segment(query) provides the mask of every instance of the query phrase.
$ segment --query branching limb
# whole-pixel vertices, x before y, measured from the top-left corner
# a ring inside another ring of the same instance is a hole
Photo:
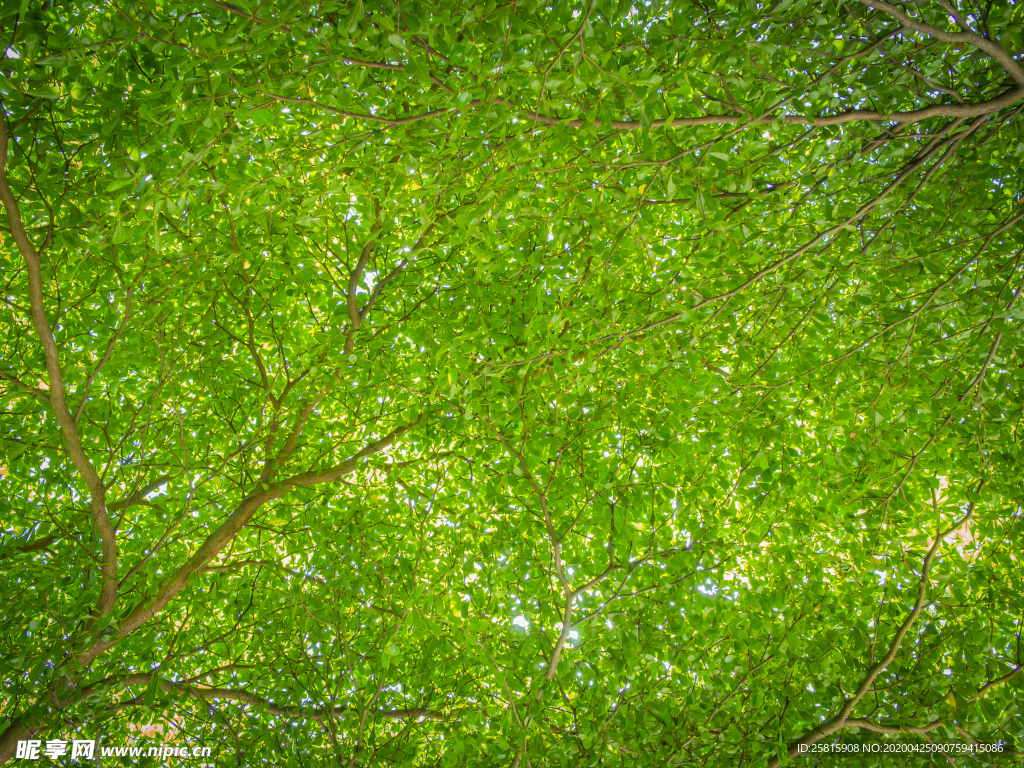
[[[59,425],[70,458],[87,486],[91,500],[90,509],[93,523],[99,535],[102,552],[102,582],[100,596],[95,609],[97,616],[113,611],[117,598],[117,554],[115,532],[106,507],[106,490],[100,477],[84,450],[75,420],[68,407],[58,346],[45,312],[40,259],[29,238],[23,224],[18,204],[9,184],[7,173],[8,146],[9,140],[4,116],[0,113],[0,196],[12,236],[25,262],[28,274],[31,319],[43,349],[49,385],[49,402]]]
[[[116,639],[97,643],[78,655],[78,660],[86,666],[102,653],[107,650],[165,608],[172,598],[186,587],[190,579],[212,560],[231,542],[257,511],[270,501],[278,499],[297,488],[310,487],[339,480],[355,472],[366,458],[384,451],[413,426],[415,422],[396,429],[386,436],[369,444],[344,462],[322,470],[312,470],[262,488],[242,501],[220,527],[209,536],[187,562],[179,568],[154,596],[140,603],[120,622]]]
[[[371,228],[369,238],[363,248],[357,263],[350,273],[346,294],[349,319],[349,327],[345,342],[345,353],[350,354],[354,346],[354,336],[361,324],[364,314],[358,309],[357,294],[358,287],[370,258],[372,256],[377,235],[381,229],[379,204],[375,204],[376,208],[376,218]]]
[[[886,725],[873,723],[867,720],[855,718],[846,719],[845,727],[852,728],[858,728],[875,733],[891,735],[902,735],[906,734],[923,735],[944,724],[942,720],[935,720],[924,726],[894,725]]]
[[[108,504],[107,509],[111,511],[120,511],[128,508],[132,506],[148,504],[147,496],[168,482],[172,478],[168,475],[163,475],[138,489],[125,498],[117,500]]]
[[[48,395],[43,391],[24,382],[12,375],[4,371],[0,370],[0,378],[10,382],[21,389],[31,394],[48,406],[52,407]]]
[[[973,504],[968,512],[946,530],[938,532],[923,561],[921,577],[914,606],[895,633],[886,652],[878,662],[871,666],[851,696],[847,698],[837,714],[831,719],[809,731],[788,746],[788,754],[791,759],[799,755],[802,748],[813,744],[840,730],[850,727],[867,727],[864,720],[850,720],[850,714],[857,705],[872,688],[875,680],[896,658],[903,641],[925,608],[932,561],[946,535],[960,526],[973,513]],[[776,768],[781,764],[777,755],[771,758],[768,763],[769,768]],[[881,728],[886,726],[875,726]]]
[[[864,5],[886,13],[908,29],[921,32],[943,42],[968,44],[978,48],[1000,64],[1017,85],[1019,91],[1024,85],[1024,70],[1009,53],[991,41],[972,31],[950,32],[913,19],[895,6],[880,0],[860,0]]]
[[[252,707],[265,707],[268,713],[276,716],[293,717],[318,721],[327,718],[335,718],[354,713],[351,708],[324,708],[309,710],[298,707],[279,706],[256,694],[247,691],[234,689],[197,687],[185,682],[174,682],[163,680],[158,683],[163,692],[182,694],[204,701],[220,700],[237,701]],[[439,720],[448,719],[444,714],[422,708],[406,708],[402,709],[372,711],[374,719],[414,719],[419,718]],[[125,686],[148,686],[153,678],[153,673],[141,673],[126,676],[120,679],[120,683]],[[139,696],[110,706],[110,711],[118,711],[143,704],[143,697]],[[80,696],[84,700],[96,691],[95,687],[82,689]]]

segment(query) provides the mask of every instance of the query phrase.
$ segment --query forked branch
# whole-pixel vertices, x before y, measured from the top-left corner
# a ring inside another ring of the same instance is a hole
[[[9,141],[5,118],[0,109],[0,196],[12,236],[26,264],[30,303],[29,315],[43,348],[49,388],[49,403],[59,425],[68,454],[89,491],[91,518],[101,540],[102,558],[101,572],[102,576],[101,593],[94,611],[100,616],[114,609],[117,598],[117,554],[115,532],[106,507],[106,492],[103,482],[84,451],[75,419],[68,407],[58,346],[45,312],[40,259],[28,236],[22,220],[19,206],[10,186],[7,174],[8,147]]]

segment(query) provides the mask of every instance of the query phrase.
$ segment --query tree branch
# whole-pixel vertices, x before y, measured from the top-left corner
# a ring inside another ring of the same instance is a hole
[[[956,43],[964,43],[974,46],[988,55],[1001,65],[1018,86],[1018,92],[1024,85],[1024,70],[1009,53],[991,41],[969,30],[957,33],[949,32],[925,23],[916,21],[891,4],[877,0],[859,0],[865,5],[885,13],[898,21],[902,26],[912,30],[922,32],[943,42]]]
[[[1009,91],[984,102],[930,105],[916,110],[888,112],[856,109],[832,115],[807,116],[801,115],[779,115],[771,112],[751,119],[748,115],[727,114],[653,120],[646,124],[638,120],[609,120],[595,119],[592,124],[597,128],[629,131],[678,127],[718,125],[773,125],[780,121],[786,125],[834,126],[858,121],[893,122],[903,125],[911,124],[935,117],[946,117],[967,119],[991,114],[1024,99],[1024,85],[1019,85]],[[258,90],[260,95],[280,101],[310,105],[343,117],[379,123],[392,127],[421,121],[474,107],[493,105],[504,106],[517,112],[521,119],[552,127],[581,128],[591,124],[584,119],[551,117],[532,111],[518,109],[517,105],[504,99],[472,100],[463,107],[449,107],[400,118],[388,118],[375,115],[352,113],[310,99],[278,95]]]
[[[24,382],[12,375],[0,369],[0,377],[12,383],[40,400],[47,405],[52,407],[49,398],[45,392]]]
[[[265,485],[260,491],[245,498],[228,517],[203,543],[187,562],[180,567],[153,597],[138,603],[119,624],[117,636],[113,640],[96,643],[78,655],[78,661],[87,665],[166,607],[172,598],[186,587],[191,577],[199,572],[227,546],[258,510],[268,502],[282,497],[294,489],[337,481],[357,470],[364,459],[388,448],[403,434],[415,425],[415,421],[396,429],[386,436],[369,444],[344,462],[324,470],[314,470],[294,476],[278,483]]]
[[[845,721],[845,727],[850,728],[858,728],[872,732],[881,734],[898,735],[909,734],[922,735],[927,733],[943,724],[942,720],[936,720],[924,726],[890,725],[878,724],[862,719],[851,718]]]
[[[91,499],[90,509],[93,523],[100,537],[102,553],[102,579],[101,592],[95,610],[98,615],[106,614],[114,608],[117,598],[117,554],[115,534],[106,506],[105,488],[100,477],[84,451],[74,418],[68,408],[57,344],[45,312],[40,259],[25,231],[17,201],[12,192],[7,175],[8,137],[5,116],[0,113],[0,200],[3,204],[12,236],[26,264],[29,286],[30,316],[43,349],[49,385],[49,402],[58,422],[69,455],[79,474],[86,483]]]
[[[870,690],[875,680],[894,660],[904,639],[926,606],[926,600],[931,562],[946,535],[957,528],[972,515],[973,504],[967,513],[945,531],[938,532],[932,545],[924,558],[917,597],[913,608],[896,632],[885,655],[869,669],[853,694],[846,700],[838,713],[821,725],[814,728],[789,745],[787,750],[790,760],[799,755],[801,747],[809,746],[840,730],[850,727],[865,727],[866,720],[854,720],[855,726],[851,723],[849,716],[858,703]],[[768,762],[768,768],[777,768],[781,763],[778,755],[774,755]]]
[[[164,475],[148,483],[141,488],[124,498],[109,503],[106,508],[110,511],[120,511],[129,507],[148,503],[147,496],[155,490],[166,483],[171,479],[169,475]]]
[[[109,361],[114,347],[122,334],[130,314],[132,290],[130,286],[126,292],[126,306],[121,322],[114,335],[109,341],[103,358],[88,376],[84,386],[81,400],[74,416],[74,422],[76,427],[86,406],[90,390],[95,377],[99,374]]]
[[[184,694],[200,700],[224,700],[237,701],[249,706],[256,707],[265,706],[268,713],[275,716],[294,717],[319,721],[325,718],[335,718],[356,712],[348,707],[307,710],[300,707],[289,707],[276,705],[264,698],[248,691],[233,689],[200,687],[190,683],[161,680],[158,685],[164,692]],[[391,710],[381,710],[373,713],[376,718],[385,719],[402,719],[421,718],[439,720],[447,719],[445,715],[423,708],[404,708]],[[141,673],[124,676],[119,681],[125,686],[149,685],[155,676],[151,673]],[[139,696],[130,700],[111,705],[108,709],[115,711],[143,704],[143,697]],[[84,700],[97,690],[97,686],[91,686],[81,690],[79,697]]]

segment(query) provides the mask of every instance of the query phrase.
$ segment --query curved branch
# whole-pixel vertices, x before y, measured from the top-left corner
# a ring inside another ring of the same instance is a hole
[[[245,498],[219,527],[211,534],[188,560],[159,589],[155,595],[137,604],[119,624],[118,633],[113,640],[98,642],[78,655],[79,662],[87,666],[98,656],[113,646],[166,607],[172,598],[186,587],[190,579],[212,560],[231,542],[257,511],[270,501],[278,499],[295,489],[337,481],[357,470],[365,458],[383,451],[418,422],[414,421],[396,429],[386,436],[369,444],[344,462],[323,470],[301,473],[276,484],[264,484],[261,491]]]
[[[243,690],[220,688],[209,688],[187,683],[177,683],[164,680],[159,682],[160,689],[169,693],[182,693],[200,700],[224,700],[237,701],[252,707],[265,707],[268,713],[275,716],[292,717],[319,721],[328,718],[335,718],[348,714],[357,714],[359,710],[354,710],[346,707],[309,710],[298,707],[279,706],[256,694]],[[391,710],[381,710],[373,713],[376,718],[385,719],[404,719],[421,718],[439,720],[448,719],[443,714],[422,708],[403,708]],[[142,673],[126,676],[120,680],[123,685],[149,685],[153,678],[152,673]],[[142,697],[136,697],[130,700],[111,705],[109,709],[115,711],[142,704]],[[87,698],[95,689],[87,688],[80,693],[83,698]]]
[[[834,126],[859,121],[890,122],[906,125],[937,117],[968,119],[993,114],[1024,99],[1024,83],[998,96],[983,102],[930,105],[916,110],[888,112],[856,109],[833,115],[808,116],[800,115],[779,115],[771,112],[752,119],[749,115],[726,114],[653,120],[645,124],[638,120],[594,120],[592,124],[598,128],[610,128],[614,130],[634,130],[717,125],[773,125],[781,121],[786,125]],[[504,99],[472,100],[466,106],[431,110],[420,114],[399,118],[386,118],[381,116],[348,112],[310,99],[277,95],[260,90],[259,94],[278,101],[311,105],[342,117],[379,123],[389,128],[417,122],[473,107],[496,105],[517,111],[521,119],[551,127],[581,128],[591,124],[586,120],[551,117],[532,111],[519,110],[516,104]]]
[[[4,114],[0,114],[0,197],[13,238],[26,264],[29,287],[30,316],[43,349],[49,385],[49,402],[57,420],[69,455],[79,474],[89,490],[91,518],[100,538],[102,553],[101,573],[102,577],[101,593],[94,611],[99,615],[107,614],[115,607],[118,591],[116,535],[106,507],[106,491],[103,483],[84,450],[75,420],[68,408],[58,346],[45,312],[40,259],[28,236],[22,221],[18,203],[11,189],[7,175],[8,145],[9,141]]]
[[[126,497],[109,503],[106,508],[110,511],[120,511],[136,505],[149,505],[149,501],[146,497],[151,493],[166,483],[171,479],[171,475],[163,475],[140,488]]]
[[[16,377],[0,369],[0,378],[6,380],[42,401],[46,405],[51,405],[49,398],[45,392],[22,381]]]
[[[913,608],[896,632],[885,655],[868,670],[855,691],[844,703],[839,712],[832,718],[812,729],[795,741],[790,743],[787,750],[790,759],[797,757],[803,749],[840,730],[851,727],[851,723],[868,723],[866,720],[852,720],[848,717],[862,698],[870,691],[875,680],[892,662],[896,657],[904,639],[926,606],[926,599],[929,581],[929,574],[932,561],[946,535],[960,526],[972,514],[973,505],[967,513],[945,531],[939,532],[924,559],[917,597]],[[768,768],[777,768],[782,763],[776,754],[768,762]],[[855,727],[868,727],[860,724]],[[876,726],[882,728],[887,726]]]
[[[905,28],[924,33],[943,42],[956,43],[964,43],[974,46],[988,55],[1001,65],[1018,86],[1024,86],[1024,70],[1009,53],[991,41],[969,30],[957,33],[949,32],[925,23],[916,21],[891,4],[877,0],[860,0],[863,4],[885,13],[895,19]]]
[[[924,726],[893,725],[877,724],[871,722],[863,719],[856,719],[852,718],[845,721],[844,727],[849,728],[858,728],[879,734],[900,735],[906,734],[923,735],[940,726],[944,723],[940,720],[936,720]]]

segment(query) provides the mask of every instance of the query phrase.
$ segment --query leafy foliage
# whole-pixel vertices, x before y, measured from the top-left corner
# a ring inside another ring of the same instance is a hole
[[[762,2],[406,3],[51,3],[4,4],[3,136],[2,468],[0,761],[34,733],[124,743],[155,718],[229,765],[780,765],[817,743],[1020,745],[1022,408],[1021,258],[1024,5],[1009,3]],[[856,758],[859,765],[907,765],[907,752]]]

